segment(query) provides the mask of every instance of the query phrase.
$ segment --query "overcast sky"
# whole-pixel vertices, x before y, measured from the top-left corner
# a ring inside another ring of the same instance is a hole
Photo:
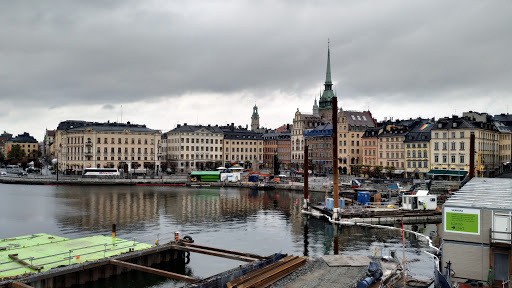
[[[327,39],[330,39],[332,76],[340,107],[346,110],[370,110],[375,118],[443,117],[471,110],[493,114],[512,113],[512,1],[241,1],[0,1],[0,129],[15,134],[28,132],[41,142],[46,128],[54,130],[59,122],[71,119],[93,121],[129,121],[167,132],[180,124],[223,124],[250,125],[253,104],[258,104],[261,126],[272,128],[292,122],[295,110],[311,113],[313,102],[323,88],[327,56]]]

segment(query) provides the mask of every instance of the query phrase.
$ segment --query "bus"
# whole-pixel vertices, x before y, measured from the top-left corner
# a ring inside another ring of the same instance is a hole
[[[118,169],[114,168],[85,168],[83,174],[84,177],[102,177],[100,176],[106,177],[104,176],[113,177],[119,177],[120,173]]]
[[[20,172],[20,168],[19,165],[7,165],[6,167],[6,171],[7,173],[16,174],[19,172]]]

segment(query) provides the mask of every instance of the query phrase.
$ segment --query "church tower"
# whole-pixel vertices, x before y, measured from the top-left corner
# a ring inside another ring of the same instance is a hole
[[[319,117],[319,106],[318,108],[316,97],[315,98],[315,99],[313,107],[313,114],[315,117]]]
[[[251,130],[253,131],[259,128],[259,119],[258,108],[255,104],[253,108],[253,113],[251,119]]]
[[[328,53],[327,64],[326,79],[324,85],[324,90],[320,98],[319,103],[319,116],[324,119],[331,120],[332,116],[332,105],[331,100],[335,95],[332,89],[333,84],[331,80],[330,57],[330,48],[328,44]]]

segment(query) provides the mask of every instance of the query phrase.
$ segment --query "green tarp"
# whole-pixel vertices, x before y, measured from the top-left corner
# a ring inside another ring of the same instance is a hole
[[[442,176],[463,176],[469,171],[461,170],[451,170],[435,169],[431,169],[427,174],[427,175]]]

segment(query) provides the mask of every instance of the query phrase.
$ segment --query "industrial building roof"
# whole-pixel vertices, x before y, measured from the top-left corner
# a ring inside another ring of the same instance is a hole
[[[512,179],[502,178],[473,178],[450,198],[445,202],[444,206],[455,207],[469,207],[478,209],[503,210],[512,211]]]

